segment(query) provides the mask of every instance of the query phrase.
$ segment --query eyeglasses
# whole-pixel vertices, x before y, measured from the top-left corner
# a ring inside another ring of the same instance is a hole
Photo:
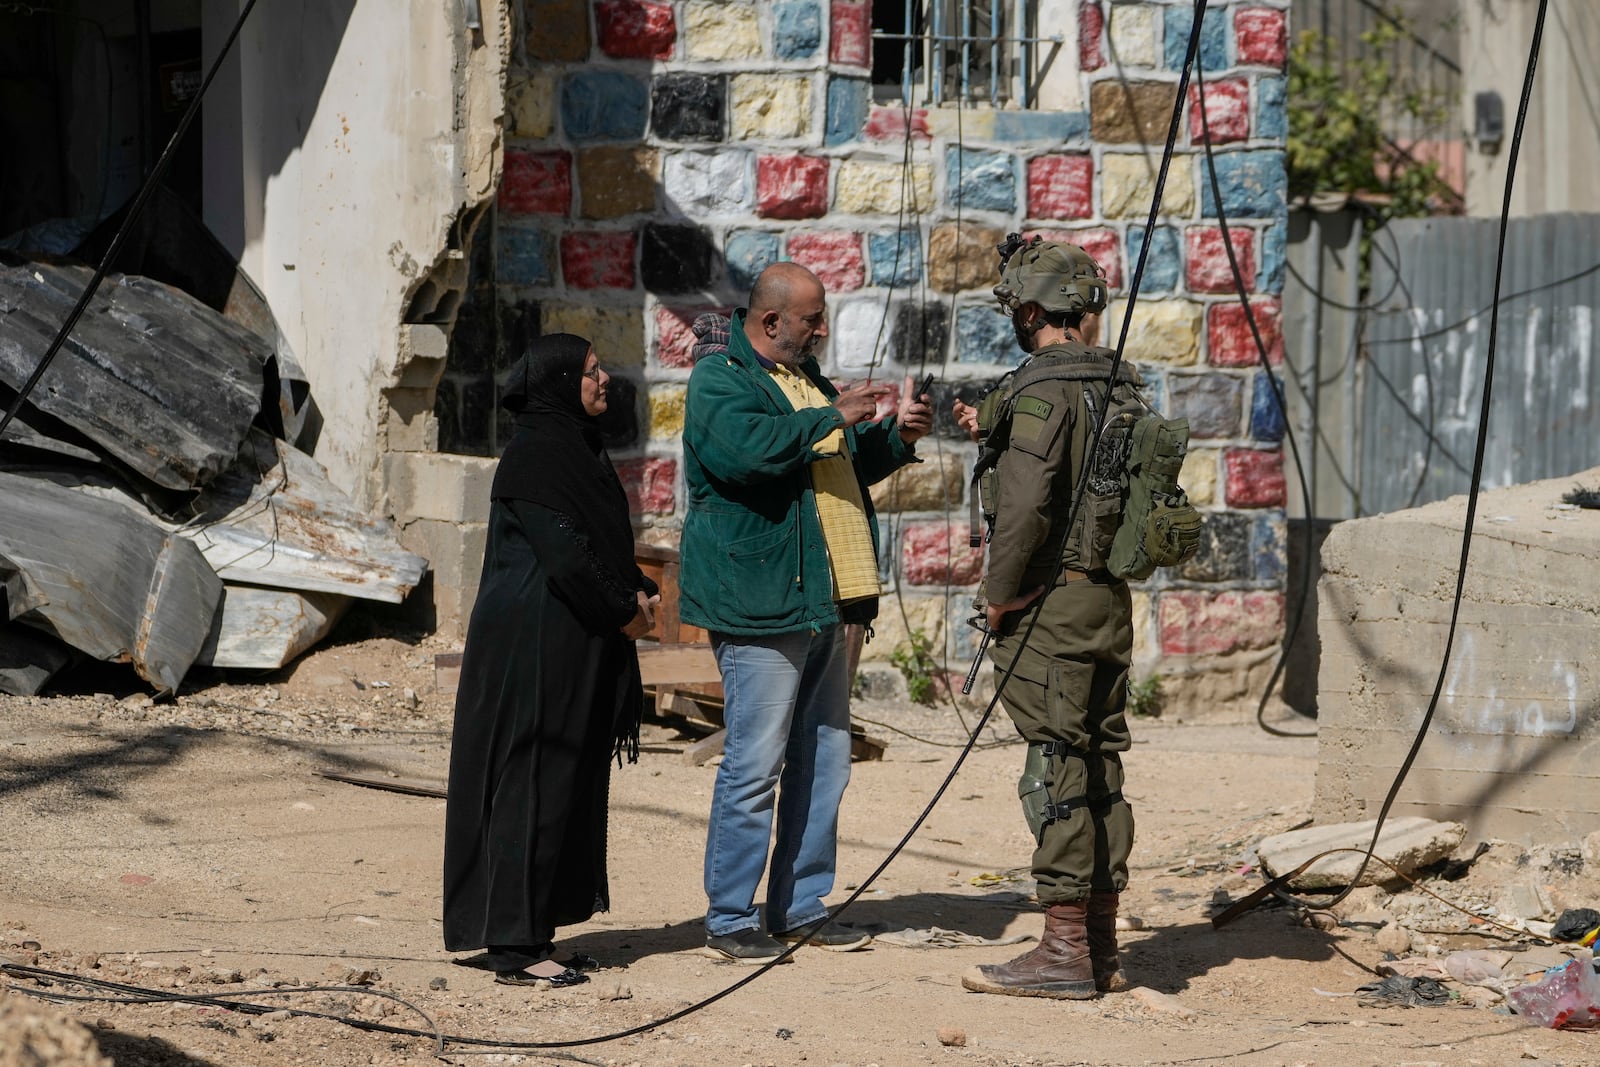
[[[586,370],[582,372],[583,376],[599,383],[602,369],[598,362],[592,370]]]

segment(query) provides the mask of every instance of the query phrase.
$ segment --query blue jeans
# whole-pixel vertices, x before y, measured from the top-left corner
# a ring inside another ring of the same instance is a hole
[[[775,807],[777,828],[767,889],[766,924],[771,931],[789,930],[827,915],[822,898],[833,890],[836,863],[838,808],[850,774],[848,654],[841,625],[814,634],[808,631],[761,637],[712,634],[712,644],[723,679],[725,746],[712,797],[704,871],[705,888],[709,903],[705,926],[708,935],[720,936],[763,926],[753,900],[766,863]]]

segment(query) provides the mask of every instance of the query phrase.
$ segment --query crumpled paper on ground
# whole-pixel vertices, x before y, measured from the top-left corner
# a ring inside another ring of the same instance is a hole
[[[919,949],[979,946],[1003,946],[1034,940],[1033,935],[1023,934],[1001,938],[988,938],[962,931],[933,927],[923,929],[908,928],[873,934],[874,944],[886,944]]]

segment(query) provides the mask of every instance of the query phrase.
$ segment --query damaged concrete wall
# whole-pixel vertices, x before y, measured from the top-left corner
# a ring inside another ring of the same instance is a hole
[[[1580,474],[1481,494],[1457,633],[1435,719],[1391,813],[1462,822],[1475,835],[1523,842],[1578,839],[1600,828],[1600,670],[1593,655],[1600,616],[1600,511],[1575,509],[1560,499],[1575,484],[1600,484],[1600,467]],[[1320,822],[1374,818],[1420,724],[1437,678],[1450,616],[1466,506],[1464,495],[1423,507],[1341,523],[1331,531],[1323,549],[1320,599],[1319,754],[1313,813]]]
[[[206,100],[205,112],[205,220],[262,288],[306,372],[322,419],[314,453],[338,484],[365,506],[377,505],[383,496],[381,453],[388,447],[430,449],[437,438],[425,414],[465,279],[465,257],[477,211],[498,187],[500,126],[509,31],[504,4],[484,0],[286,0],[259,6],[244,29],[235,53]],[[205,0],[205,52],[215,55],[239,11],[237,0]]]

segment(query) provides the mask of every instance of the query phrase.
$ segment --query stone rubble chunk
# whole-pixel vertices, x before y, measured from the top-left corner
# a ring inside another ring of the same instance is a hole
[[[1376,820],[1317,826],[1269,837],[1256,846],[1265,873],[1274,878],[1292,870],[1315,855],[1333,849],[1352,849],[1323,857],[1289,882],[1292,887],[1301,890],[1327,889],[1351,884],[1362,861],[1364,852],[1371,842]],[[1395,880],[1394,870],[1408,875],[1451,854],[1463,841],[1467,832],[1462,824],[1413,816],[1388,819],[1378,840],[1375,857],[1361,876],[1360,885],[1379,885]],[[1394,869],[1379,861],[1386,860]]]

